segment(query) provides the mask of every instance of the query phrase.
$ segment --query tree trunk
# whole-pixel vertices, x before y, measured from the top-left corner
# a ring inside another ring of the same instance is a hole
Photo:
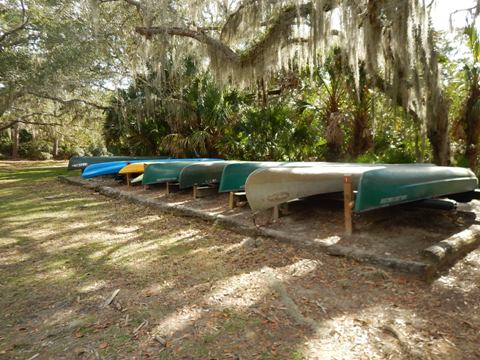
[[[19,140],[19,126],[17,122],[12,128],[11,131],[12,151],[12,158],[14,159],[18,158]]]
[[[432,113],[429,117],[428,128],[428,137],[432,148],[433,162],[438,165],[450,165],[450,144],[448,131],[449,127],[448,120],[448,105],[446,99],[441,95],[442,97],[440,101],[435,102],[436,106],[432,109]]]
[[[475,173],[478,169],[478,152],[480,132],[480,114],[477,108],[478,101],[480,100],[480,88],[478,85],[478,78],[475,76],[470,87],[470,93],[464,106],[464,110],[461,122],[465,132],[465,141],[466,143],[465,156],[468,161],[470,167]]]
[[[53,158],[57,158],[58,157],[59,147],[59,140],[56,136],[53,143],[53,154],[51,154],[55,157]]]
[[[354,114],[354,119],[352,140],[351,151],[351,155],[355,158],[364,153],[371,147],[372,141],[372,135],[370,130],[368,129],[369,115],[367,112],[360,111]]]

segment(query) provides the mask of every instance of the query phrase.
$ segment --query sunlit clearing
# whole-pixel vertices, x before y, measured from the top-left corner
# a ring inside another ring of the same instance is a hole
[[[190,306],[182,309],[172,314],[161,320],[157,326],[153,329],[152,333],[156,335],[171,337],[174,333],[179,332],[191,326],[194,322],[200,318],[205,310],[194,306]]]

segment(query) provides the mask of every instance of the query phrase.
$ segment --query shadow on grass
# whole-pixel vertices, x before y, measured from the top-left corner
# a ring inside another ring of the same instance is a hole
[[[10,357],[27,358],[40,351],[42,357],[59,356],[86,358],[96,355],[117,358],[208,358],[285,359],[349,357],[359,357],[368,351],[378,357],[386,357],[389,353],[401,357],[412,356],[412,348],[421,342],[427,352],[433,353],[447,339],[454,349],[443,349],[445,354],[462,353],[465,359],[475,354],[477,342],[469,340],[475,330],[466,326],[455,334],[448,331],[451,322],[425,311],[430,305],[450,316],[463,317],[473,300],[480,295],[478,288],[463,292],[454,287],[442,287],[437,293],[422,297],[414,294],[431,291],[431,286],[402,277],[383,273],[347,260],[332,258],[265,239],[252,245],[245,242],[241,236],[199,222],[158,214],[151,210],[92,195],[88,191],[54,182],[55,172],[36,177],[37,184],[32,185],[29,177],[19,173],[18,181],[4,186],[10,192],[1,206],[0,231],[0,305],[4,314],[0,328],[3,345],[0,349]],[[409,343],[402,344],[393,336],[385,336],[382,325],[397,326],[405,335],[417,334]],[[443,330],[443,336],[423,342],[418,333]],[[111,306],[101,306],[115,289],[122,289]],[[164,338],[168,346],[161,345],[153,336]],[[473,326],[478,325],[465,314],[465,319]],[[68,198],[54,197],[59,194],[68,194]],[[45,196],[53,197],[45,204]]]

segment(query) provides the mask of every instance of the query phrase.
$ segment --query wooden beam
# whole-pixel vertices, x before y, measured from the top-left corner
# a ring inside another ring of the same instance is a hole
[[[126,176],[127,186],[130,187],[131,185],[131,180],[130,173],[127,173]]]
[[[354,203],[353,200],[353,194],[352,175],[345,175],[343,183],[344,183],[344,209],[345,231],[346,235],[348,236],[352,235],[353,231],[353,224],[352,211]]]
[[[279,206],[280,205],[277,205],[273,207],[272,223],[273,221],[274,223],[278,221],[280,215]]]

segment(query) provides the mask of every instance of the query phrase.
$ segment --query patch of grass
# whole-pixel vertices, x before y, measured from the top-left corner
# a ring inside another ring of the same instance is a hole
[[[188,246],[180,244],[179,245],[175,245],[171,247],[162,252],[166,255],[179,256],[184,255],[190,252],[193,249],[189,246]]]
[[[44,178],[51,178],[56,177],[62,175],[72,175],[72,173],[65,168],[57,167],[52,167],[50,168],[26,169],[14,171],[6,171],[4,170],[0,171],[0,181],[5,180],[27,181],[32,181],[47,180]]]

